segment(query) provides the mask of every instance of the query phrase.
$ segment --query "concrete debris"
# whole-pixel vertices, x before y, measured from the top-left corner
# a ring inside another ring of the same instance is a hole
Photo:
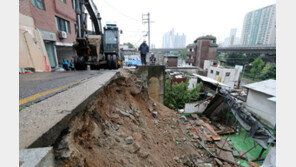
[[[148,152],[140,150],[138,153],[138,156],[144,159],[148,158],[149,154]]]
[[[158,113],[159,112],[153,112],[153,117],[156,118]]]
[[[232,154],[233,154],[234,157],[239,157],[240,155],[238,151],[237,150],[233,150]]]
[[[214,160],[216,161],[219,166],[223,166],[223,164],[219,159],[215,158]]]
[[[126,138],[125,139],[126,144],[132,144],[133,142],[134,141],[132,136],[129,136]]]

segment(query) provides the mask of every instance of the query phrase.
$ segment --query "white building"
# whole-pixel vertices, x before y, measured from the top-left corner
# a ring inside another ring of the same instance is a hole
[[[268,6],[250,12],[245,15],[244,21],[241,38],[241,44],[243,45],[247,45],[268,44],[275,44],[276,42],[276,4]]]
[[[176,34],[175,33],[174,29],[171,30],[171,31],[164,34],[163,36],[162,47],[165,48],[185,48],[186,44],[186,37],[184,33],[182,35]]]
[[[240,43],[240,38],[236,37],[236,35],[237,29],[231,29],[230,32],[230,36],[226,38],[225,39],[221,46],[225,47],[233,45],[239,45]]]
[[[241,69],[239,68],[228,68],[221,66],[220,67],[220,62],[215,60],[205,60],[204,63],[204,70],[207,71],[207,77],[213,79],[217,81],[225,84],[231,87],[231,88],[235,88],[235,86],[237,86],[239,79],[241,71]]]
[[[276,80],[270,79],[271,80],[267,80],[246,85],[242,86],[248,89],[248,93],[246,102],[245,103],[247,110],[251,112],[253,114],[260,120],[264,123],[272,128],[274,128],[276,124]]]

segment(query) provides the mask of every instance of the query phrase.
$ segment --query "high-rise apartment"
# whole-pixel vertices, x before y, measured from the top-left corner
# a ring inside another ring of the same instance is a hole
[[[172,30],[168,32],[163,35],[163,40],[162,47],[165,48],[185,48],[186,42],[186,35],[185,37],[184,33],[181,35],[177,34],[179,33],[175,34],[175,32],[173,28]]]
[[[276,43],[276,4],[268,6],[250,12],[245,15],[243,29],[242,28],[241,44],[243,45],[274,44]]]

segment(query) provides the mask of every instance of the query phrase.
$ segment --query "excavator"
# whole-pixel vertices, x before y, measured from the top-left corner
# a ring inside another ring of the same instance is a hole
[[[77,70],[86,70],[88,65],[93,69],[102,68],[117,69],[120,67],[121,63],[119,44],[119,34],[123,33],[120,29],[120,32],[116,24],[107,24],[103,29],[101,23],[101,18],[96,6],[92,0],[75,0],[75,8],[77,23],[77,29],[76,40],[73,45],[73,46],[76,51],[77,55],[74,59],[74,65]],[[88,13],[92,22],[94,28],[94,32],[90,33],[87,29],[87,16],[86,9]]]

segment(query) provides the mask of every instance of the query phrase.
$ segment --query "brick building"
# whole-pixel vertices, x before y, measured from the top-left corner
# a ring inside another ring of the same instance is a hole
[[[204,66],[204,60],[215,60],[216,58],[217,49],[218,45],[216,43],[216,38],[212,36],[204,36],[197,38],[194,42],[194,44],[191,44],[186,47],[187,49],[187,54],[186,63],[191,64],[189,65],[197,66],[201,68],[205,67]]]
[[[196,55],[196,43],[192,43],[194,44],[189,44],[186,48],[186,56],[187,54],[186,59],[186,63],[190,65],[197,66],[196,62],[196,58],[198,58],[194,55]]]
[[[50,64],[51,67],[56,67],[62,63],[63,58],[70,60],[75,55],[75,51],[72,46],[76,36],[75,30],[76,24],[76,14],[74,9],[75,5],[72,3],[76,0],[19,0],[19,13],[31,17],[32,17],[36,28],[42,35],[42,36]]]

